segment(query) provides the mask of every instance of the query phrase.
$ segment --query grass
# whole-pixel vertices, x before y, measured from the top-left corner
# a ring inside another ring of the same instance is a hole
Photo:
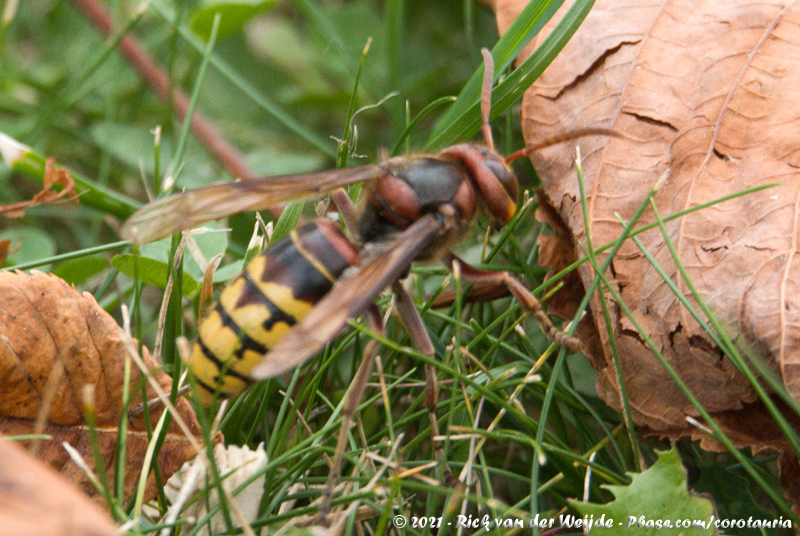
[[[382,150],[433,151],[474,136],[479,126],[480,47],[492,48],[497,66],[493,116],[498,145],[508,152],[523,145],[517,129],[518,99],[576,29],[590,3],[580,4],[522,67],[509,73],[509,64],[560,3],[537,2],[499,42],[490,12],[468,2],[417,1],[323,3],[301,0],[266,8],[266,17],[232,29],[224,20],[241,15],[233,5],[217,27],[208,16],[193,23],[204,39],[191,32],[193,7],[154,0],[142,14],[115,5],[120,30],[105,42],[70,3],[22,3],[3,37],[0,101],[0,130],[32,148],[10,168],[0,169],[2,203],[26,199],[39,189],[46,156],[75,171],[82,204],[36,207],[2,231],[25,237],[5,267],[46,267],[91,293],[117,318],[124,303],[133,313],[135,335],[151,348],[160,337],[165,368],[176,376],[180,370],[174,340],[179,335],[195,336],[198,293],[186,290],[202,282],[202,271],[187,255],[160,327],[161,293],[146,276],[165,282],[177,243],[169,240],[141,248],[152,270],[131,279],[116,253],[129,252],[114,230],[146,198],[143,182],[156,192],[166,183],[184,189],[232,178],[229,169],[199,144],[173,106],[159,101],[149,86],[117,56],[115,47],[124,33],[131,30],[167,71],[169,84],[189,93],[188,105],[205,113],[256,176],[292,173],[377,161]],[[367,520],[349,516],[344,530],[355,534],[363,522],[378,534],[391,530],[393,515],[456,520],[458,515],[529,518],[566,512],[571,498],[607,503],[612,497],[603,484],[626,485],[626,472],[644,470],[668,444],[642,437],[631,423],[629,407],[622,416],[609,409],[594,392],[594,374],[584,358],[551,346],[533,321],[511,300],[475,304],[463,302],[458,280],[455,304],[442,310],[430,307],[446,278],[442,268],[416,267],[411,281],[436,352],[432,360],[414,350],[402,325],[389,317],[377,367],[351,430],[336,508],[359,503],[372,507]],[[274,529],[318,512],[315,504],[328,475],[345,396],[371,334],[357,321],[322,352],[289,376],[259,383],[232,404],[220,425],[229,444],[264,445],[268,456],[260,517],[252,526]],[[485,238],[480,227],[458,252],[481,265],[509,269],[542,295],[545,270],[537,266],[536,237],[542,230],[529,203],[503,231]],[[687,444],[680,448],[685,466],[722,471],[717,481],[736,480],[737,499],[759,504],[760,516],[791,516],[768,459],[751,457],[728,444],[729,453],[715,459]],[[230,233],[197,236],[198,246],[205,258],[226,254],[216,280],[220,284],[240,269],[255,221],[250,213],[229,218]],[[424,395],[424,364],[435,367],[440,385],[436,411],[443,456],[451,473],[468,486],[443,485],[448,476],[432,466],[436,456]],[[694,293],[701,310],[691,312],[741,371],[752,367]],[[634,217],[616,243],[589,245],[584,259],[603,275],[596,254],[607,252],[605,267],[623,241],[643,231]],[[287,212],[275,227],[291,229],[299,216],[314,217],[310,204]],[[106,490],[120,524],[134,514],[112,489]],[[796,435],[774,405],[770,408],[798,453]],[[605,277],[598,277],[591,289],[620,300]],[[133,531],[153,534],[159,527],[134,518]],[[363,489],[382,466],[391,466],[375,488]],[[528,188],[536,184],[530,166],[517,170]],[[720,429],[697,407],[716,437],[726,443]],[[411,535],[435,532],[429,525],[405,528]],[[647,199],[638,214],[658,208]],[[231,523],[236,517],[223,501],[222,509]],[[657,216],[652,228],[677,215]],[[280,511],[288,500],[295,500],[293,509]],[[161,127],[159,142],[150,132]]]

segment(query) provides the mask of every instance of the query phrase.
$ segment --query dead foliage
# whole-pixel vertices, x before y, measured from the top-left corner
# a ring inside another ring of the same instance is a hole
[[[25,452],[21,446],[0,436],[0,523],[0,532],[7,535],[52,536],[68,534],[75,536],[114,536],[120,533],[107,514],[78,491],[74,486],[45,465]]]
[[[122,416],[128,421],[124,491],[126,499],[131,497],[137,485],[149,439],[143,413],[133,417],[128,417],[128,408],[122,406],[125,366],[130,360],[129,347],[135,348],[135,341],[127,348],[125,336],[113,318],[101,308],[89,293],[80,294],[58,277],[43,273],[1,272],[0,277],[0,383],[4,391],[0,401],[0,432],[7,435],[46,434],[53,438],[33,447],[41,458],[91,496],[98,495],[85,473],[69,456],[61,444],[67,442],[78,451],[91,469],[97,472],[86,414],[87,408],[94,410],[95,432],[109,482],[113,482],[115,452],[118,447],[118,427]],[[163,482],[188,459],[195,457],[195,450],[173,422],[158,456],[158,467]],[[181,397],[176,404],[180,416],[196,437],[201,435],[195,415],[187,400]],[[159,370],[156,361],[143,349],[144,361],[159,385],[169,393],[171,378]],[[143,377],[138,367],[130,362],[132,404],[141,403]],[[149,500],[156,492],[154,475],[150,473],[146,496]],[[151,421],[154,425],[164,407],[160,406],[151,411]],[[156,397],[152,387],[147,385],[147,398]]]
[[[55,166],[55,158],[48,158],[46,161],[43,179],[43,188],[39,193],[35,194],[31,200],[0,206],[0,214],[10,218],[19,218],[23,216],[26,208],[36,205],[56,202],[67,195],[72,202],[77,202],[77,196],[75,193],[75,182],[68,170]]]
[[[665,223],[668,236],[689,276],[683,279],[658,228],[637,236],[689,302],[697,307],[686,280],[692,282],[703,300],[735,339],[761,357],[779,374],[791,395],[800,396],[800,264],[798,254],[800,231],[800,151],[796,142],[800,124],[800,6],[781,2],[598,1],[575,36],[528,93],[523,104],[523,127],[528,143],[581,127],[610,127],[623,134],[623,139],[590,138],[579,141],[586,187],[589,229],[595,247],[614,241],[642,203],[665,172],[669,178],[653,199],[662,218],[740,191],[776,182],[777,186],[693,212]],[[630,239],[624,244],[605,274],[637,321],[707,410],[719,420],[738,446],[751,446],[755,452],[788,452],[785,440],[759,402],[750,384],[705,333],[639,249]],[[623,405],[609,341],[616,340],[633,420],[647,431],[671,438],[693,437],[712,450],[722,448],[684,420],[697,413],[647,346],[640,332],[607,292],[603,295],[611,315],[610,327],[604,323],[599,295],[595,294],[582,332],[591,362],[598,369],[597,388],[601,397],[618,411]],[[547,149],[532,158],[543,184],[541,218],[558,231],[541,239],[540,261],[558,271],[584,255],[587,239],[572,145]],[[571,318],[584,291],[596,276],[586,262],[549,312]],[[527,2],[497,1],[498,17],[502,31]],[[638,226],[656,221],[653,209],[648,208]]]

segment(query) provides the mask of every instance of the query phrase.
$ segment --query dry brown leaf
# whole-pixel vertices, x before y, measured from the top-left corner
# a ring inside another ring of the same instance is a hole
[[[71,535],[76,536],[111,536],[121,534],[106,513],[52,470],[25,452],[23,448],[14,442],[0,436],[0,533],[10,535],[43,536]]]
[[[528,143],[579,127],[610,127],[624,134],[625,139],[580,139],[587,193],[590,228],[595,247],[615,240],[623,229],[615,214],[628,221],[665,170],[670,177],[654,199],[663,217],[754,186],[780,182],[781,186],[707,208],[667,223],[670,238],[700,295],[733,334],[748,342],[779,370],[790,393],[800,396],[800,263],[796,263],[800,212],[799,152],[795,138],[800,126],[800,5],[781,2],[598,1],[575,36],[526,96],[523,105],[523,125]],[[718,415],[752,408],[756,397],[748,383],[713,344],[630,240],[616,256],[607,275],[650,337],[683,378],[706,409]],[[618,306],[608,303],[635,422],[673,437],[693,433],[683,417],[696,414]],[[541,260],[558,267],[582,254],[586,239],[574,162],[574,144],[544,150],[533,160],[544,185],[544,199],[570,235],[566,241],[558,234],[543,240]],[[620,410],[619,389],[597,295],[592,300],[592,327],[599,344],[590,346],[589,357],[599,370],[598,391],[608,404]],[[690,291],[682,279],[657,229],[638,236],[692,303]],[[526,2],[497,2],[501,31]],[[766,447],[773,439],[760,438],[741,427],[741,444]],[[584,287],[594,278],[589,264],[578,271]],[[575,302],[569,299],[562,313],[574,312]],[[654,222],[652,210],[647,212],[641,223]]]
[[[117,446],[117,428],[121,414],[128,409],[121,406],[125,361],[130,359],[121,330],[112,317],[101,308],[89,293],[79,294],[62,280],[44,273],[2,272],[0,276],[0,383],[4,390],[0,403],[0,431],[8,435],[46,433],[54,438],[41,444],[39,455],[92,497],[97,493],[84,473],[68,456],[60,444],[65,441],[77,449],[91,468],[95,467],[88,430],[84,418],[84,390],[86,385],[93,386],[98,438],[109,479],[114,475],[114,453]],[[143,414],[128,420],[125,495],[128,499],[136,487],[148,441]],[[187,460],[195,456],[195,450],[173,422],[158,458],[158,465],[164,480]],[[176,404],[179,414],[195,436],[200,436],[200,429],[194,413],[187,400],[181,397]],[[169,392],[171,379],[160,371],[155,361],[143,348],[143,358],[162,388]],[[141,403],[141,391],[138,386],[143,379],[138,368],[131,364],[131,392],[135,395],[132,404]],[[155,496],[155,480],[151,473],[147,491],[148,498]],[[162,410],[160,406],[150,413],[154,423]],[[156,396],[148,385],[148,397]]]
[[[71,175],[67,170],[55,166],[55,158],[47,158],[45,165],[45,169],[43,179],[43,188],[39,193],[35,194],[31,200],[0,206],[0,213],[10,218],[19,218],[24,216],[25,208],[36,205],[54,202],[68,195],[71,201],[77,202],[77,196],[75,193],[75,182]],[[54,188],[56,185],[60,186],[60,190],[55,192]]]

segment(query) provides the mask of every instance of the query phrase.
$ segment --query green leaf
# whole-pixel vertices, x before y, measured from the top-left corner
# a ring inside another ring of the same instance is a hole
[[[318,61],[318,56],[315,52],[316,48],[309,42],[307,33],[301,33],[300,29],[284,20],[268,18],[261,18],[245,30],[248,37],[248,42],[253,48],[255,53],[277,66],[298,83],[304,90],[302,97],[308,97],[312,95],[328,95],[341,90],[328,81],[329,65]]]
[[[243,261],[237,260],[216,270],[212,279],[213,283],[221,283],[229,281],[242,272],[244,265]]]
[[[68,260],[59,265],[51,272],[70,284],[76,284],[83,283],[91,277],[107,269],[108,265],[103,256],[97,255]]]
[[[3,266],[13,266],[18,264],[22,264],[53,256],[56,252],[56,248],[54,240],[47,232],[35,227],[20,227],[0,232],[0,240],[7,239],[11,240],[11,246],[12,250],[18,246],[18,250],[10,252]],[[38,269],[44,271],[49,271],[49,266],[43,266]]]
[[[165,262],[142,256],[133,254],[124,254],[112,257],[112,265],[120,271],[132,278],[137,278],[144,283],[156,286],[160,288],[165,288],[167,283],[169,270],[169,264]],[[184,270],[182,281],[183,294],[189,295],[199,290],[201,284],[193,277]]]
[[[209,232],[197,233],[192,236],[198,247],[198,251],[206,262],[215,256],[226,251],[228,244],[227,233],[221,232],[222,226],[216,221],[208,221],[201,226],[209,230]],[[169,256],[171,243],[170,237],[142,245],[139,252],[143,256],[166,264],[170,262]],[[184,256],[184,272],[189,274],[198,281],[202,281],[204,276],[204,269],[197,262],[187,247]]]
[[[139,174],[143,170],[148,176],[152,176],[155,171],[156,153],[154,136],[150,130],[109,122],[95,124],[90,131],[90,136],[97,145],[127,167]],[[180,187],[189,189],[199,187],[219,180],[214,174],[213,168],[208,165],[208,157],[203,153],[193,153],[191,157],[184,159],[177,177]],[[163,173],[164,162],[168,162],[173,158],[174,147],[169,137],[162,135],[159,157]]]
[[[598,504],[570,501],[571,506],[585,518],[589,516],[596,523],[602,521],[612,523],[610,534],[623,529],[625,536],[697,536],[714,534],[714,508],[709,500],[690,494],[687,487],[687,474],[680,461],[677,449],[673,448],[669,451],[658,453],[658,461],[643,473],[628,473],[631,477],[631,484],[627,486],[602,486],[615,495],[615,500],[607,504]],[[689,526],[677,526],[677,520],[688,520]],[[692,525],[694,521],[707,524],[706,527]],[[591,532],[602,530],[597,526],[593,526]]]
[[[197,10],[192,18],[190,25],[193,31],[205,40],[209,38],[214,19],[218,12],[221,16],[218,32],[218,36],[222,37],[237,32],[251,19],[267,10],[276,4],[278,0],[240,0],[236,1],[224,0],[206,0],[201,8]]]
[[[96,144],[121,162],[133,169],[139,169],[140,164],[147,173],[153,173],[155,158],[155,143],[153,134],[145,129],[107,122],[95,124],[90,131],[90,135]],[[161,144],[161,161],[168,161],[172,153],[172,148],[170,140],[163,138]]]

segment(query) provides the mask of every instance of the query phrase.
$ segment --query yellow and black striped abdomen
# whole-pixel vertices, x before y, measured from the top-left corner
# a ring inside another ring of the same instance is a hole
[[[251,383],[250,371],[279,340],[328,292],[344,270],[358,261],[358,252],[331,221],[320,219],[294,231],[290,235],[264,251],[250,262],[242,273],[225,288],[208,316],[201,321],[190,364],[203,404],[211,404],[216,394],[223,398],[237,395]]]

